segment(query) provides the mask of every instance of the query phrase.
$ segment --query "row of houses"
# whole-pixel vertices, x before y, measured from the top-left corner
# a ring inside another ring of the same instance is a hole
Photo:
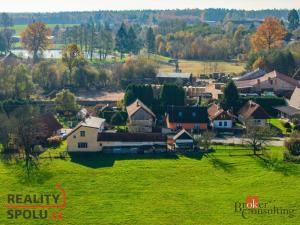
[[[166,126],[160,133],[152,132],[157,120],[156,116],[149,107],[148,107],[138,99],[127,107],[128,119],[128,133],[120,133],[116,131],[106,129],[106,124],[105,119],[88,116],[73,129],[67,136],[68,152],[96,152],[100,151],[117,153],[136,152],[143,151],[141,152],[164,151],[167,149],[186,148],[192,149],[194,141],[191,132],[197,132],[207,130],[210,126],[214,129],[230,129],[237,120],[244,123],[247,120],[251,118],[259,125],[264,126],[269,116],[260,105],[250,101],[242,107],[238,115],[238,117],[214,104],[209,107],[191,106],[171,106],[167,108],[164,119]]]

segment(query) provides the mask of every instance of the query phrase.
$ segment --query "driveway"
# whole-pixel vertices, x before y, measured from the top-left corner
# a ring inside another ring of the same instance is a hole
[[[245,141],[246,140],[240,137],[228,137],[226,138],[214,138],[212,141],[212,142],[217,143],[230,144],[236,144],[241,145],[239,144],[244,144]],[[270,141],[269,140],[268,145],[275,146],[283,146],[284,144],[285,138],[273,138],[275,139]]]

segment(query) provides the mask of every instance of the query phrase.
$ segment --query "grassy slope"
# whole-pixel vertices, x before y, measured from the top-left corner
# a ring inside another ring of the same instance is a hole
[[[10,193],[31,193],[52,192],[54,183],[59,182],[67,193],[67,207],[64,211],[64,219],[63,224],[203,224],[207,225],[226,224],[259,224],[288,225],[299,224],[300,212],[296,212],[296,217],[292,218],[281,216],[253,216],[245,220],[233,211],[235,201],[243,202],[247,195],[258,195],[261,201],[276,200],[278,206],[300,208],[299,194],[300,184],[300,165],[285,164],[274,161],[265,162],[257,157],[241,155],[249,152],[235,149],[231,147],[218,147],[217,152],[209,157],[164,155],[104,156],[92,156],[88,158],[74,158],[70,161],[58,160],[43,162],[42,185],[27,186],[20,184],[16,169],[0,164],[0,202],[5,202],[5,194]],[[25,221],[7,221],[4,208],[0,208],[0,224],[25,224]],[[277,148],[273,150],[273,157],[282,157],[282,149]],[[27,220],[26,224],[36,224],[35,220]]]
[[[188,73],[192,73],[195,75],[212,73],[215,72],[214,69],[216,69],[216,73],[217,72],[232,73],[236,73],[236,74],[240,73],[244,71],[244,64],[242,63],[235,63],[219,61],[220,62],[199,61],[180,60],[179,65],[182,70],[182,72]],[[173,66],[162,64],[160,67],[160,71],[163,72],[172,72],[175,70],[175,66]]]

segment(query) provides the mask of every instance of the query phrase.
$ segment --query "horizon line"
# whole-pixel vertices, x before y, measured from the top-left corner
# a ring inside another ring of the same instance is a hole
[[[19,11],[21,12],[15,11],[0,11],[0,13],[15,14],[23,14],[30,13],[28,14],[48,13],[74,13],[78,13],[83,12],[81,13],[94,12],[117,12],[136,11],[166,11],[179,10],[177,11],[184,10],[198,10],[217,9],[231,10],[244,11],[255,11],[274,10],[279,10],[277,11],[284,10],[290,10],[295,9],[300,12],[300,8],[269,8],[253,9],[233,8],[225,8],[219,7],[221,8],[215,7],[210,7],[208,8],[172,8],[164,9],[154,8],[134,9],[108,9],[88,10],[74,10],[54,11]]]

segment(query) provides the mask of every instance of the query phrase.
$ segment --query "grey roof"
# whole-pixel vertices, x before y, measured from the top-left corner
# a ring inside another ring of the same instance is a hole
[[[176,78],[185,79],[190,79],[191,75],[190,73],[177,73],[173,72],[175,73],[159,73],[157,74],[157,78],[174,78],[172,79]]]
[[[300,113],[300,109],[295,108],[291,106],[279,106],[277,107],[273,107],[276,109],[281,112],[290,116],[292,116],[299,115]]]
[[[237,81],[248,80],[255,79],[261,77],[267,73],[262,69],[259,68],[255,70],[247,73],[240,77],[236,79]]]
[[[300,88],[296,87],[293,93],[289,102],[289,105],[296,108],[300,109]]]
[[[88,117],[84,119],[80,124],[82,126],[94,128],[100,128],[100,127],[105,121],[106,120],[98,117]]]

